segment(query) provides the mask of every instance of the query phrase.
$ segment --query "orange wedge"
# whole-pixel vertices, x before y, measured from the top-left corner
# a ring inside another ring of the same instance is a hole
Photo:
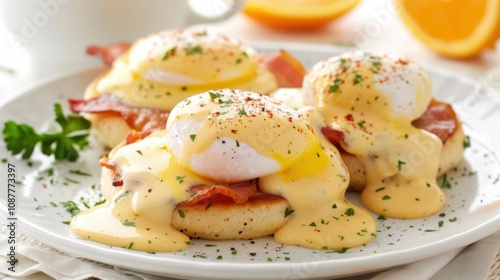
[[[293,30],[294,29],[308,29],[320,27],[326,24],[332,20],[342,15],[356,6],[360,0],[246,0],[243,12],[251,18],[265,25],[276,28]]]
[[[486,48],[494,47],[497,40],[500,36],[500,0],[395,0],[396,9],[400,12],[402,20],[413,34],[428,47],[441,55],[458,58],[467,58],[476,55]]]

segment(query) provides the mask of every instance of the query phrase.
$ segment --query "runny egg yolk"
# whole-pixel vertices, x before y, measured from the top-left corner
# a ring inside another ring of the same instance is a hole
[[[192,95],[212,89],[225,88],[238,88],[266,94],[274,90],[277,86],[275,77],[266,69],[259,64],[259,56],[255,50],[239,41],[209,30],[182,30],[166,31],[150,35],[140,39],[132,45],[128,51],[115,60],[111,70],[102,77],[97,86],[98,93],[112,93],[121,97],[122,101],[130,105],[162,109],[170,111],[179,102]]]
[[[361,195],[362,203],[377,214],[396,218],[418,218],[432,215],[440,211],[445,206],[445,198],[436,181],[442,144],[439,138],[432,134],[412,126],[411,122],[423,113],[431,100],[431,84],[426,72],[413,62],[393,56],[372,53],[356,52],[335,57],[317,64],[304,79],[304,99],[309,103],[317,106],[326,119],[326,123],[343,134],[343,138],[340,144],[344,150],[356,156],[365,165],[367,184]]]
[[[376,225],[371,215],[361,208],[348,201],[344,196],[349,180],[349,174],[340,157],[338,150],[317,131],[323,124],[318,112],[312,107],[303,109],[302,114],[268,97],[251,92],[234,90],[216,90],[190,97],[175,107],[169,119],[166,130],[159,131],[140,141],[115,149],[109,156],[123,182],[122,186],[112,187],[112,172],[104,168],[102,180],[107,203],[79,213],[71,222],[71,229],[80,237],[107,244],[145,251],[172,251],[185,249],[190,241],[185,235],[170,226],[172,217],[175,206],[190,197],[189,187],[202,184],[215,184],[222,181],[235,183],[258,177],[260,191],[285,197],[293,210],[286,224],[274,234],[274,238],[280,243],[318,249],[338,249],[360,246],[369,242],[375,238]],[[258,166],[269,163],[268,169]],[[246,152],[236,152],[240,147]],[[198,167],[210,165],[208,169]],[[201,164],[194,161],[206,161]]]

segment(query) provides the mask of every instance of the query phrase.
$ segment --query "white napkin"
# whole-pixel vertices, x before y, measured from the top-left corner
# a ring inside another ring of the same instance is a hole
[[[46,279],[76,280],[94,278],[112,280],[116,279],[135,280],[139,279],[146,280],[171,279],[115,267],[85,259],[74,257],[59,251],[29,237],[21,233],[17,233],[17,249],[16,256],[19,261],[15,266],[16,272],[8,271],[8,266],[6,253],[9,245],[3,237],[0,243],[0,249],[2,253],[0,261],[0,280],[12,279],[41,280]],[[394,268],[386,271],[345,278],[345,280],[371,279],[376,280],[397,280],[401,279],[424,280],[463,279],[487,279],[493,261],[500,246],[500,231],[488,237],[464,248],[456,249],[446,253],[410,264]],[[7,236],[7,228],[3,218],[1,224],[0,236]]]

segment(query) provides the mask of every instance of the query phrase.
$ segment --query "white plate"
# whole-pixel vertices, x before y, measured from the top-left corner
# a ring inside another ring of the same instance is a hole
[[[125,268],[166,276],[184,278],[239,279],[266,279],[329,278],[365,273],[411,262],[442,253],[469,244],[485,237],[500,229],[500,166],[497,160],[499,151],[491,147],[500,147],[500,139],[492,127],[498,127],[496,121],[500,116],[500,102],[470,80],[442,70],[427,67],[433,80],[435,96],[439,99],[453,103],[457,111],[464,121],[466,132],[471,137],[471,147],[466,150],[464,158],[456,170],[447,175],[453,187],[445,190],[448,203],[442,214],[424,219],[377,221],[379,230],[377,239],[364,247],[350,249],[343,254],[276,244],[270,237],[251,241],[208,242],[193,239],[193,245],[185,252],[151,254],[108,246],[78,239],[71,235],[68,226],[62,223],[72,218],[59,203],[70,200],[76,201],[81,208],[85,208],[83,201],[91,204],[99,199],[92,187],[99,184],[99,169],[97,161],[103,152],[96,143],[83,153],[81,160],[75,163],[59,163],[53,166],[54,174],[51,178],[44,173],[53,163],[38,153],[28,162],[8,155],[3,140],[0,146],[1,155],[6,155],[8,163],[15,165],[17,178],[23,183],[16,188],[17,214],[20,230],[49,245],[74,255]],[[67,97],[80,98],[86,85],[103,70],[93,69],[68,74],[45,81],[5,102],[0,107],[0,120],[2,124],[8,120],[27,123],[38,129],[44,129],[53,116],[53,103],[58,102],[64,104]],[[309,67],[316,62],[343,51],[335,47],[299,44],[284,44],[285,48],[301,60]],[[0,179],[0,207],[3,212],[7,212],[7,187],[6,176],[2,175]],[[274,44],[256,44],[257,48],[264,51],[274,51],[279,47]],[[92,173],[91,177],[71,173],[70,169]],[[357,202],[357,194],[349,194],[349,198]],[[2,163],[3,175],[8,164]]]

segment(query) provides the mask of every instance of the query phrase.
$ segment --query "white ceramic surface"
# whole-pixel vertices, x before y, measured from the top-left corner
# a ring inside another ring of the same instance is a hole
[[[6,157],[8,162],[15,165],[17,177],[22,183],[16,187],[17,203],[16,216],[20,224],[19,229],[39,240],[68,253],[117,266],[164,276],[197,279],[278,279],[331,278],[368,272],[408,263],[464,246],[500,230],[500,165],[498,161],[500,141],[494,134],[500,114],[500,102],[479,84],[448,71],[427,66],[434,85],[434,97],[453,103],[456,110],[463,120],[466,132],[470,136],[471,144],[457,170],[446,175],[452,184],[451,189],[444,189],[448,202],[442,214],[424,219],[408,220],[377,220],[379,231],[376,240],[364,247],[350,249],[342,254],[329,251],[321,251],[277,244],[270,237],[251,241],[230,241],[220,242],[193,240],[193,245],[184,252],[148,254],[81,240],[70,234],[69,227],[61,222],[70,220],[70,216],[60,204],[69,200],[75,201],[80,208],[84,208],[84,201],[90,205],[99,200],[98,192],[91,187],[99,184],[99,169],[97,161],[103,152],[96,142],[83,153],[81,160],[75,163],[59,163],[54,165],[53,183],[44,171],[54,164],[38,153],[30,160],[31,164],[8,155],[4,142],[0,143],[1,157]],[[10,120],[27,123],[38,129],[45,129],[52,118],[53,103],[58,102],[65,104],[67,97],[80,98],[85,86],[104,69],[91,69],[70,73],[43,81],[0,104],[0,123]],[[309,67],[316,62],[344,50],[334,47],[288,43],[278,45],[261,43],[255,45],[259,50],[270,52],[283,47],[300,59]],[[6,213],[6,178],[2,175],[0,182],[0,209]],[[70,170],[79,170],[93,174],[89,176],[73,174]],[[356,194],[349,194],[349,198],[359,204]],[[7,163],[1,163],[2,169],[6,169]]]

